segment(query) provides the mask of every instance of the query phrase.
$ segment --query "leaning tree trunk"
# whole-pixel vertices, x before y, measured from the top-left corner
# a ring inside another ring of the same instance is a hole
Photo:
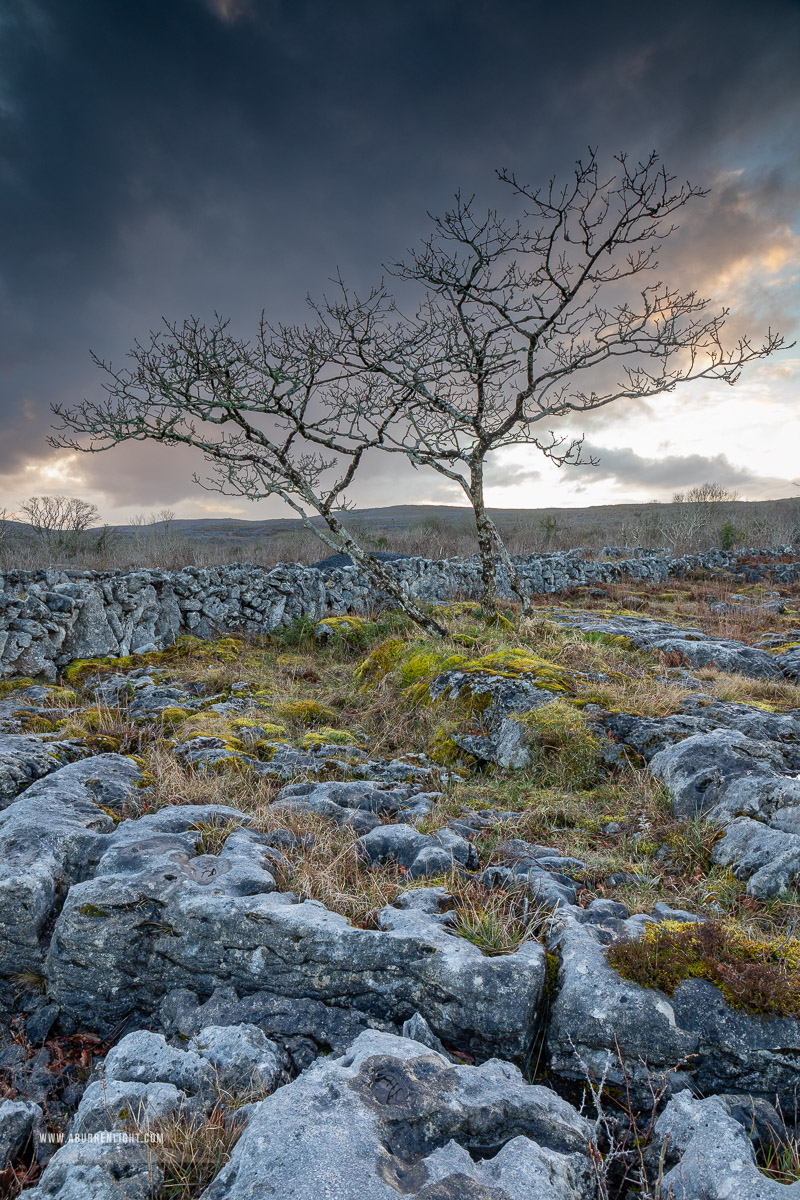
[[[523,606],[523,612],[528,613],[531,609],[531,599],[527,587],[513,561],[494,523],[487,513],[486,520],[494,538],[494,548],[504,567],[511,587],[518,596]]]
[[[329,528],[337,537],[342,550],[346,551],[362,568],[379,589],[390,596],[407,616],[430,635],[440,637],[447,637],[448,631],[428,614],[405,592],[397,578],[387,569],[381,561],[370,556],[331,512],[322,514]]]

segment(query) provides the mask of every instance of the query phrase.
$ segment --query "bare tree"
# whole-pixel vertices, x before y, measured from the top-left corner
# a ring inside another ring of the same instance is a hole
[[[758,345],[745,336],[726,349],[720,339],[728,310],[709,311],[710,300],[650,278],[658,266],[658,245],[675,231],[674,216],[689,202],[706,193],[688,184],[676,186],[655,155],[636,165],[620,154],[613,175],[602,181],[595,152],[590,152],[566,184],[533,189],[505,170],[498,173],[520,215],[513,219],[492,211],[478,215],[474,201],[457,194],[454,207],[433,221],[431,234],[402,261],[387,266],[387,272],[412,288],[414,310],[406,316],[383,283],[361,300],[338,278],[336,293],[315,304],[326,354],[357,378],[381,378],[387,386],[372,393],[398,413],[379,439],[383,449],[405,454],[415,467],[431,467],[461,488],[475,512],[486,610],[492,610],[497,589],[496,555],[516,592],[524,598],[524,587],[485,504],[486,458],[504,447],[527,444],[558,465],[581,462],[581,439],[543,431],[543,423],[597,409],[622,399],[649,399],[695,379],[717,379],[733,385],[747,362],[767,356],[786,343],[770,330]],[[351,434],[375,429],[362,405],[353,408]]]
[[[9,526],[14,519],[14,514],[5,508],[0,509],[0,556],[4,553],[8,544]]]
[[[714,504],[734,502],[740,498],[738,492],[718,483],[712,482],[706,482],[689,489],[685,492],[675,492],[672,497],[673,503],[706,504]]]
[[[233,337],[221,317],[208,326],[192,316],[181,324],[167,322],[144,343],[136,342],[129,355],[134,365],[119,369],[93,355],[104,374],[105,399],[84,402],[75,408],[52,407],[62,426],[50,444],[96,453],[128,440],[151,440],[169,445],[188,445],[199,449],[213,470],[202,486],[253,500],[279,496],[330,549],[347,552],[371,578],[377,590],[388,594],[408,616],[432,635],[447,632],[404,591],[399,581],[363,548],[341,520],[342,503],[366,451],[379,442],[395,411],[386,409],[369,436],[361,437],[356,445],[336,433],[345,385],[348,390],[348,411],[375,410],[377,401],[372,393],[382,382],[341,380],[311,339],[301,339],[269,325],[262,316],[257,337],[251,342]]]
[[[100,515],[96,506],[79,498],[59,495],[51,496],[32,496],[21,505],[21,510],[37,539],[51,553],[58,551],[71,556],[85,545],[87,532],[99,523]]]

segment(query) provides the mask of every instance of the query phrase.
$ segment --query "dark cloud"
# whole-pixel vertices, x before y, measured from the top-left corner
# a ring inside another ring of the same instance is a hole
[[[623,488],[640,487],[655,492],[685,489],[708,482],[718,483],[729,488],[754,492],[776,486],[786,491],[786,481],[764,478],[749,470],[731,463],[724,454],[707,456],[698,454],[678,455],[642,456],[627,448],[608,448],[586,441],[582,449],[582,457],[587,460],[594,458],[597,462],[564,468],[570,477],[593,483],[608,481]]]
[[[711,199],[686,221],[684,249],[670,261],[707,281],[720,277],[734,259],[767,253],[778,229],[793,221],[798,198],[796,63],[800,58],[800,12],[794,1],[679,0],[668,9],[627,3],[546,5],[540,0],[435,0],[398,4],[391,0],[173,0],[110,4],[105,0],[6,0],[0,19],[0,411],[0,471],[13,472],[43,457],[50,401],[69,402],[98,391],[87,348],[119,360],[132,340],[166,316],[223,311],[247,332],[262,307],[289,321],[301,315],[306,291],[319,292],[337,265],[359,285],[424,232],[426,210],[442,209],[457,186],[496,198],[492,169],[507,164],[532,181],[562,169],[589,143],[642,155],[655,146],[676,173],[718,185]],[[86,464],[86,475],[125,503],[175,501],[191,470],[164,471],[162,455],[140,448]],[[767,286],[748,290],[747,318],[770,319],[780,306]],[[420,476],[402,473],[403,497],[413,499]]]

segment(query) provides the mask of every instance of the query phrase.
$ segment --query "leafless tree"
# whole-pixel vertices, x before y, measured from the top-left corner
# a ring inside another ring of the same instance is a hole
[[[673,503],[704,504],[715,504],[733,502],[739,499],[738,492],[718,483],[712,482],[705,482],[689,489],[685,492],[675,492],[672,497]]]
[[[381,380],[344,381],[330,367],[320,347],[279,327],[273,329],[262,316],[257,336],[251,342],[235,338],[219,316],[208,326],[193,316],[180,324],[166,322],[143,343],[136,341],[129,355],[134,365],[120,369],[93,355],[104,374],[104,398],[69,409],[54,405],[53,411],[62,423],[52,445],[98,453],[124,441],[143,440],[198,448],[211,466],[211,476],[201,483],[210,489],[255,500],[278,495],[329,548],[348,553],[372,580],[377,590],[388,594],[408,616],[432,635],[447,632],[405,593],[398,580],[361,546],[342,521],[342,503],[367,450],[379,442],[395,413],[387,408],[369,433],[356,443],[336,434],[344,386],[348,391],[348,412],[376,411],[375,389],[386,390]]]
[[[8,543],[9,525],[14,519],[14,514],[10,512],[5,507],[0,510],[0,554],[3,553]]]
[[[757,344],[745,336],[726,349],[721,337],[728,309],[710,310],[710,300],[653,279],[660,243],[675,231],[674,217],[689,202],[706,194],[690,184],[677,185],[654,154],[636,165],[621,153],[610,178],[601,178],[596,152],[590,152],[566,184],[533,189],[505,170],[498,174],[519,214],[515,219],[493,211],[479,215],[473,198],[456,197],[453,209],[432,220],[432,231],[415,251],[385,269],[412,290],[413,309],[406,315],[383,283],[361,299],[338,278],[334,295],[314,304],[328,355],[356,378],[380,378],[387,386],[372,393],[398,414],[381,435],[383,449],[405,454],[414,466],[432,468],[460,487],[474,510],[482,565],[485,608],[492,610],[497,589],[496,556],[521,598],[525,589],[485,505],[486,458],[504,447],[527,444],[558,465],[582,462],[582,439],[545,431],[548,423],[626,399],[648,399],[697,379],[718,379],[733,385],[747,362],[767,356],[786,344],[772,330]],[[361,401],[351,412],[353,434],[373,428]]]
[[[21,511],[35,536],[49,552],[61,552],[72,555],[85,545],[87,532],[100,523],[100,513],[95,505],[79,498],[60,495],[32,496],[21,505]],[[103,530],[97,535],[102,538]]]

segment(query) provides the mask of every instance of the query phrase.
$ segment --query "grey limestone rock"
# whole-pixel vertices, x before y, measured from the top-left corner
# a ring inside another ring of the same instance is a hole
[[[650,919],[644,915],[623,919],[621,907],[604,900],[596,911],[562,909],[556,916],[551,945],[560,957],[559,982],[546,1038],[553,1074],[566,1079],[583,1080],[587,1072],[599,1079],[605,1072],[610,1082],[622,1084],[626,1073],[634,1091],[645,1096],[649,1088],[648,1070],[659,1080],[663,1075],[670,1091],[691,1084],[705,1092],[750,1093],[787,1102],[795,1090],[800,1053],[800,1019],[746,1015],[730,1007],[717,987],[702,979],[689,979],[679,984],[672,997],[624,979],[606,960],[606,947],[617,940],[639,936]],[[691,914],[675,914],[663,908],[652,915],[658,919],[683,919]]]
[[[394,861],[406,868],[409,879],[416,879],[461,867],[473,869],[478,866],[477,852],[469,841],[452,830],[445,828],[425,836],[408,824],[380,825],[359,839],[361,851],[370,862]]]
[[[65,740],[55,740],[49,735],[31,735],[8,733],[0,733],[0,808],[4,807],[32,783],[65,765],[85,756],[86,748],[77,741]]]
[[[260,1028],[251,1024],[206,1026],[195,1035],[187,1049],[187,1054],[194,1053],[212,1069],[216,1088],[232,1093],[271,1093],[286,1077],[281,1052],[275,1042],[267,1038]]]
[[[10,1164],[24,1148],[34,1132],[43,1129],[43,1113],[40,1106],[30,1101],[14,1100],[4,1100],[0,1105],[0,1171]]]
[[[587,1121],[549,1089],[526,1084],[516,1067],[493,1060],[476,1067],[451,1064],[444,1056],[415,1041],[371,1031],[360,1036],[343,1058],[321,1060],[296,1080],[256,1106],[231,1159],[203,1195],[203,1200],[251,1200],[271,1193],[286,1200],[314,1200],[321,1195],[337,1196],[337,1200],[394,1200],[399,1195],[474,1200],[586,1200],[591,1191],[588,1153],[591,1131]]]
[[[37,1187],[20,1193],[24,1200],[152,1200],[153,1194],[157,1195],[163,1178],[162,1173],[144,1144],[137,1142],[123,1142],[120,1137],[119,1142],[101,1140],[68,1142],[56,1152],[46,1168]]]
[[[691,736],[659,752],[650,762],[650,771],[665,782],[671,793],[673,811],[676,816],[689,820],[712,812],[734,780],[743,778],[773,780],[780,775],[785,763],[778,748],[774,744],[757,742],[734,730],[716,729],[708,733]]]
[[[93,878],[72,887],[57,922],[46,964],[51,994],[61,1008],[61,1022],[91,1020],[93,1028],[108,1029],[129,1012],[151,1013],[168,991],[190,984],[205,997],[225,983],[241,994],[264,991],[358,1009],[369,1016],[398,1023],[419,1011],[445,1043],[484,1056],[498,1052],[515,1059],[524,1055],[531,1040],[544,980],[544,951],[538,943],[528,943],[509,956],[484,957],[475,945],[447,931],[447,914],[439,911],[445,895],[440,888],[405,892],[396,904],[380,911],[377,929],[359,929],[315,901],[296,902],[294,897],[272,891],[243,895],[226,887],[227,873],[208,865],[198,873],[188,855],[166,850],[157,863],[113,860],[116,872],[105,874],[102,859]]]
[[[66,887],[85,875],[99,858],[108,835],[114,828],[114,820],[103,808],[113,808],[131,796],[142,774],[133,759],[111,754],[69,764],[31,785],[19,798],[0,813],[0,969],[4,973],[38,970],[41,966],[49,923],[60,905]]]
[[[800,1182],[785,1184],[769,1178],[757,1168],[753,1146],[748,1130],[732,1116],[732,1106],[727,1097],[711,1096],[705,1099],[697,1099],[685,1089],[670,1100],[655,1126],[654,1140],[659,1146],[665,1142],[670,1160],[679,1159],[663,1178],[661,1193],[663,1200],[745,1200],[799,1200]]]

